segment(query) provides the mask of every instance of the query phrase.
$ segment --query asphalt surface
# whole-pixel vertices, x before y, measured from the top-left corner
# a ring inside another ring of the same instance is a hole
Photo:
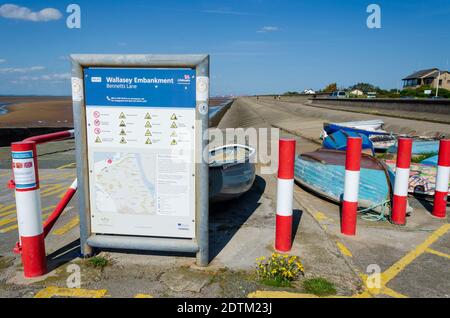
[[[301,284],[287,289],[263,286],[255,282],[252,276],[256,257],[270,255],[273,251],[276,197],[276,174],[263,174],[261,169],[264,165],[258,164],[258,176],[252,189],[239,200],[210,207],[211,265],[205,270],[196,268],[193,255],[167,255],[163,253],[143,253],[108,251],[99,254],[109,260],[109,265],[102,269],[94,268],[85,260],[79,258],[79,235],[76,199],[72,201],[46,240],[50,274],[38,280],[25,280],[22,276],[20,258],[11,251],[18,237],[13,192],[5,186],[10,177],[9,147],[0,148],[0,260],[0,297],[133,297],[144,296],[167,297],[220,297],[225,296],[244,297],[248,296],[265,297],[303,297]],[[323,200],[296,186],[294,194],[295,238],[291,254],[299,256],[306,269],[305,278],[324,277],[333,282],[341,296],[366,297],[450,297],[450,228],[447,220],[439,220],[431,217],[427,203],[410,199],[414,212],[405,227],[398,227],[385,222],[371,222],[359,219],[357,237],[345,237],[340,234],[339,207]],[[247,97],[237,99],[218,125],[219,129],[238,127],[280,128],[280,136],[296,138],[298,153],[317,149],[323,121],[343,121],[379,117],[338,111],[318,110],[304,104]],[[39,161],[42,189],[43,215],[50,213],[75,176],[74,140],[39,145]],[[397,132],[410,130],[413,126],[418,133],[429,133],[442,128],[434,124],[407,121],[386,116],[387,128]],[[72,263],[81,268],[81,290],[66,289]],[[375,264],[381,271],[380,286],[366,286],[368,271]],[[261,146],[262,139],[258,139],[253,146]],[[450,128],[444,125],[443,132]]]

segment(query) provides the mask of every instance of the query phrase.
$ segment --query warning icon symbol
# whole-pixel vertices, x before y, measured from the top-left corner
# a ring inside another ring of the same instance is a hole
[[[126,117],[124,113],[122,111],[119,116],[119,119],[125,119]]]
[[[147,144],[152,144],[151,140],[149,139],[151,138],[147,138],[146,142],[144,143]]]
[[[170,119],[173,120],[177,120],[177,117],[175,113],[173,113]]]
[[[145,133],[145,136],[152,136],[152,135],[149,129],[147,129]]]
[[[99,136],[97,136],[95,140],[95,143],[101,143],[102,142]]]
[[[121,127],[125,127],[126,125],[124,121],[123,120],[121,121],[119,126]]]
[[[146,113],[145,118],[147,120],[152,118],[150,114],[148,113]]]
[[[126,133],[124,129],[122,129],[120,133],[120,135],[126,135]]]
[[[177,128],[177,125],[174,121],[171,126],[171,128]]]
[[[120,141],[121,144],[126,144],[127,142],[123,136]]]
[[[148,120],[145,125],[145,128],[151,128],[152,126],[150,122]]]
[[[173,131],[170,136],[173,137],[177,137],[177,135],[175,131]]]
[[[171,142],[171,145],[177,145],[177,142],[174,138]]]

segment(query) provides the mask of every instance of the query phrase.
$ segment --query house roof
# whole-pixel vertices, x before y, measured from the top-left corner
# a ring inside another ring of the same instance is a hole
[[[406,80],[413,79],[422,78],[429,74],[431,75],[426,77],[437,77],[439,69],[435,68],[431,68],[433,69],[427,69],[418,71],[402,79],[402,80]]]

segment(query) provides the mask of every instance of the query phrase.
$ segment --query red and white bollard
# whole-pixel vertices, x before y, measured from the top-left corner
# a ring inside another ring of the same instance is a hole
[[[278,170],[277,193],[276,227],[275,236],[275,250],[282,252],[287,252],[291,250],[292,242],[293,207],[294,168],[296,141],[293,139],[280,139],[279,144],[279,157]]]
[[[448,186],[450,175],[450,139],[444,139],[440,141],[440,142],[436,180],[435,195],[434,197],[433,216],[440,218],[446,218],[446,210],[448,191]]]
[[[43,228],[41,216],[41,205],[36,146],[34,141],[12,143],[11,147],[12,155],[12,165],[15,184],[15,192],[19,235],[20,239],[20,248],[25,277],[35,277],[43,275],[47,273],[47,268],[45,248]]]
[[[412,145],[413,142],[411,138],[398,138],[398,144],[394,190],[391,219],[392,223],[399,225],[403,225],[406,224],[406,218],[407,200],[409,184],[410,166],[411,161]]]
[[[362,147],[362,139],[359,137],[348,137],[347,140],[345,170],[344,192],[343,197],[341,228],[341,233],[346,235],[353,236],[356,234],[356,226],[359,188],[360,172],[360,166]]]

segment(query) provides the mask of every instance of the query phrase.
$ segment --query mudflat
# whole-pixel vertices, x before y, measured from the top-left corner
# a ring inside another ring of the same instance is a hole
[[[47,127],[73,127],[73,123],[72,102],[70,97],[32,97],[13,96],[9,97],[0,97],[0,104],[7,104],[3,107],[8,111],[4,114],[0,115],[0,128],[24,128]]]

